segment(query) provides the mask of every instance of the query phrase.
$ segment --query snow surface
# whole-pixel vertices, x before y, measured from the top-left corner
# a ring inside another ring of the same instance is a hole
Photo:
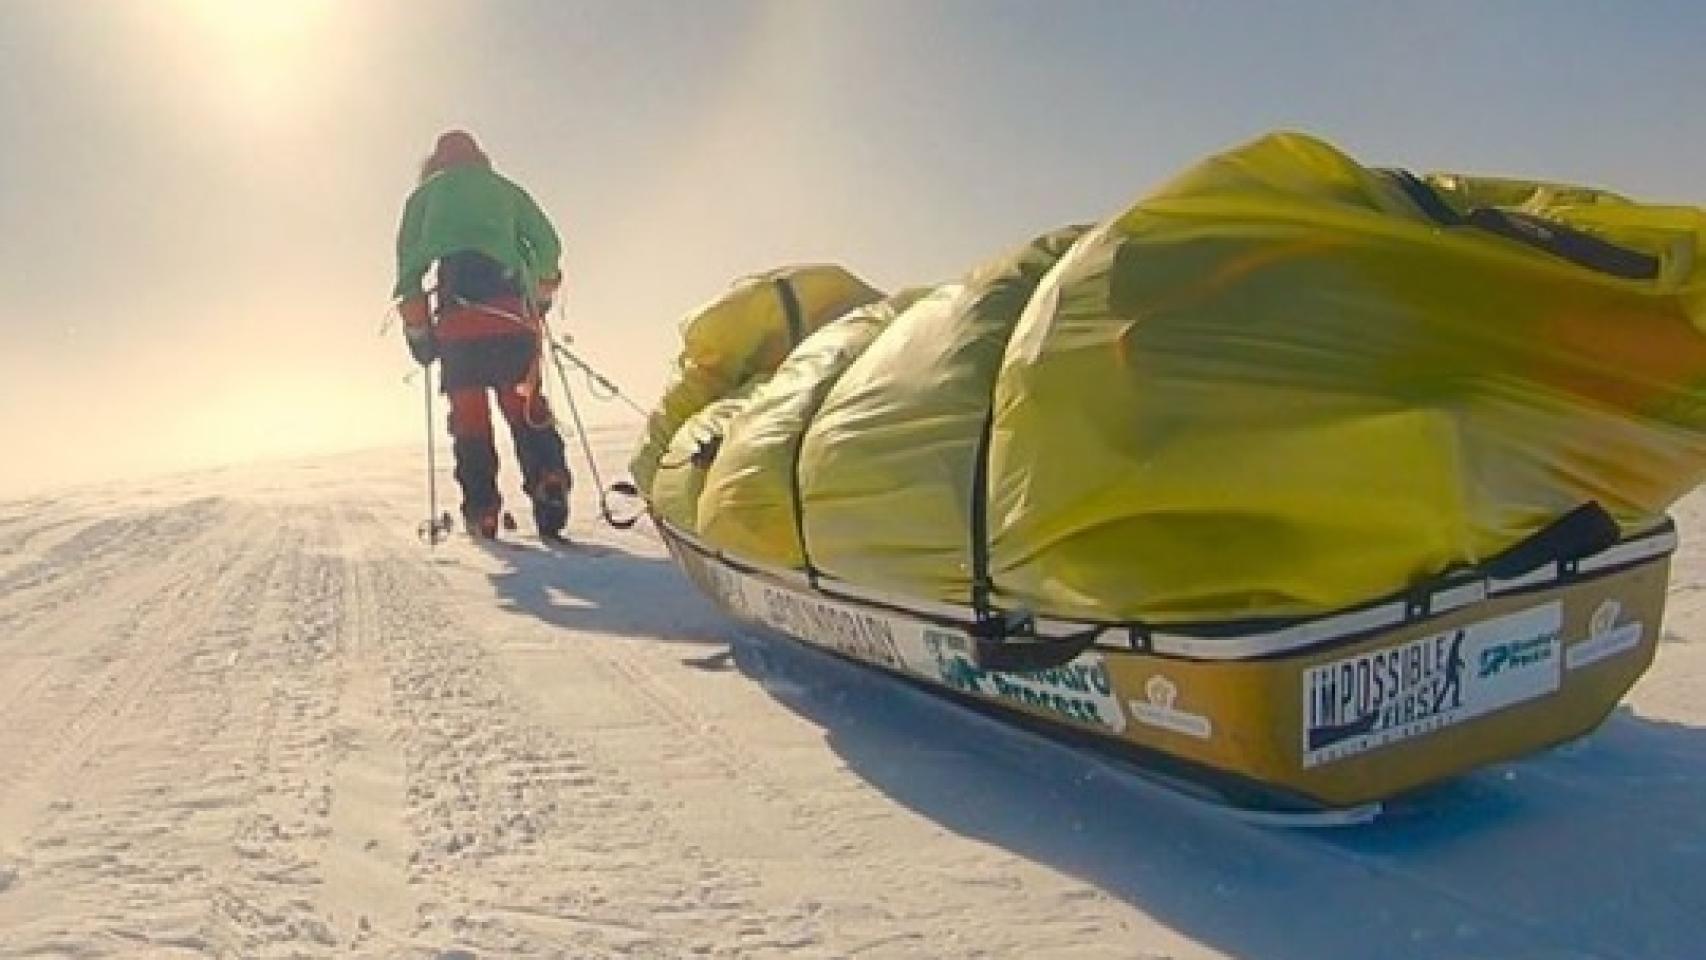
[[[1706,956],[1706,536],[1706,499],[1679,505],[1684,536],[1659,663],[1605,727],[1587,740],[1428,791],[1369,827],[1305,832],[1254,826],[1167,796],[1103,764],[804,647],[733,624],[693,591],[644,528],[621,534],[596,523],[583,476],[572,533],[597,546],[563,554],[529,546],[483,547],[459,538],[430,552],[414,536],[425,498],[418,455],[397,451],[194,475],[0,504],[0,957],[482,957],[1679,958]],[[597,433],[601,461],[614,474],[631,440],[626,431]]]

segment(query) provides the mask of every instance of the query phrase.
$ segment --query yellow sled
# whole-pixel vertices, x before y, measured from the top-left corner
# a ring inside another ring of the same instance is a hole
[[[822,580],[815,587],[797,573],[743,563],[661,519],[657,522],[678,564],[704,592],[737,617],[910,680],[1033,719],[1053,732],[1082,736],[1235,806],[1285,812],[1354,808],[1584,735],[1598,726],[1653,661],[1676,536],[1669,525],[1584,557],[1544,562],[1503,576],[1462,577],[1324,617],[1271,623],[1178,625],[1156,632],[1129,625],[1037,620],[990,625],[969,608],[919,603]]]
[[[1674,537],[1667,510],[1706,476],[1706,215],[1573,185],[1367,168],[1313,137],[1278,133],[1208,159],[1098,224],[1054,230],[956,279],[883,297],[836,266],[786,267],[737,288],[687,319],[677,379],[653,419],[633,470],[680,564],[732,611],[810,643],[1147,759],[1237,802],[1292,810],[1362,804],[1583,734],[1597,725],[1652,660]]]

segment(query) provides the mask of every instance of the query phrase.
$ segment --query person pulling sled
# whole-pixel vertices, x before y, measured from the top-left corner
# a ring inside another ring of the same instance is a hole
[[[496,480],[499,467],[488,394],[493,394],[510,430],[539,533],[548,540],[558,538],[567,520],[571,480],[555,418],[543,393],[541,374],[543,319],[560,284],[561,242],[552,224],[525,190],[493,170],[490,160],[470,134],[456,129],[440,136],[421,169],[419,183],[407,199],[397,237],[397,276],[394,292],[410,353],[422,367],[441,360],[441,389],[450,402],[449,424],[464,519],[472,534],[495,537],[504,511]],[[427,271],[436,265],[436,283],[430,297],[422,285]]]

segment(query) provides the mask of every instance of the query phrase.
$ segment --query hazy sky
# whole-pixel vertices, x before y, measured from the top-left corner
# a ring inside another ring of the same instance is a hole
[[[1093,2],[1089,0],[891,0],[438,2],[427,0],[0,0],[0,493],[204,463],[419,439],[421,396],[396,333],[381,339],[397,215],[420,160],[442,128],[463,125],[545,206],[566,238],[571,331],[587,355],[646,403],[661,385],[680,315],[740,275],[794,260],[837,260],[885,287],[948,277],[1053,225],[1105,216],[1199,155],[1283,126],[1323,135],[1368,162],[1585,181],[1649,199],[1706,203],[1706,4],[1695,2]]]

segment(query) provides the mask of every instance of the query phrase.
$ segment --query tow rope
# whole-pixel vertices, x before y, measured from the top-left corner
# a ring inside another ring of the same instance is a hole
[[[600,513],[605,522],[615,529],[629,529],[645,514],[643,506],[624,516],[617,516],[610,505],[612,495],[639,498],[639,491],[631,481],[624,480],[606,485],[600,474],[586,429],[571,389],[565,362],[574,363],[587,377],[591,394],[598,399],[619,398],[644,415],[644,411],[613,384],[551,335],[548,323],[541,317],[541,342],[548,347],[574,427],[599,496]],[[598,388],[590,385],[601,385],[607,396],[599,397]]]

